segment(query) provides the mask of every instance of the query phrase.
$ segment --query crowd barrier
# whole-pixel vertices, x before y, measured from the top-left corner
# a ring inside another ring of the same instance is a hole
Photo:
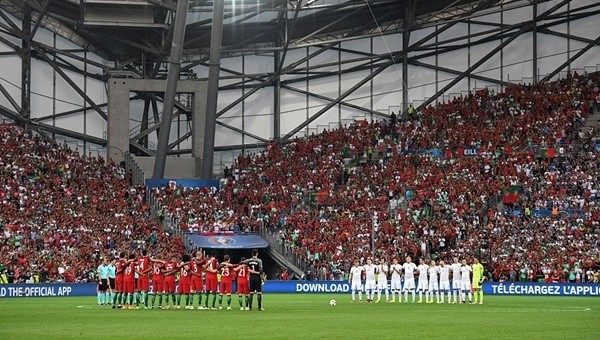
[[[97,292],[97,283],[56,283],[54,284],[4,284],[0,285],[0,298],[11,297],[50,297],[73,296],[94,296]]]
[[[484,295],[528,295],[551,296],[600,296],[600,284],[584,283],[566,283],[562,284],[542,283],[525,283],[517,282],[513,283],[483,282]],[[49,297],[72,296],[95,296],[97,291],[97,283],[83,283],[81,284],[16,284],[0,285],[0,298],[9,297]],[[263,286],[263,293],[350,293],[350,284],[345,281],[267,281]]]

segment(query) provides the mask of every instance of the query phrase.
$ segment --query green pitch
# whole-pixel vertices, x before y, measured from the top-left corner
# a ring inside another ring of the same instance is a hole
[[[163,310],[113,310],[108,306],[95,306],[95,297],[83,298],[0,298],[0,339],[87,339],[98,338],[139,339],[160,338],[164,339],[187,338],[241,339],[324,338],[368,339],[429,338],[458,339],[510,338],[529,339],[600,339],[600,299],[596,297],[581,298],[571,297],[508,297],[486,296],[484,305],[349,303],[350,295],[328,294],[311,294],[297,295],[267,294],[263,301],[266,311],[240,311],[235,296],[232,302],[233,311]],[[337,299],[337,306],[329,306],[330,299]]]

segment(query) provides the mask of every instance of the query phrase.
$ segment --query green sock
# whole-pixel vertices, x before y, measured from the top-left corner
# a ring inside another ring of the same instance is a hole
[[[180,306],[181,299],[181,295],[179,293],[177,296],[176,305],[179,306]]]
[[[172,293],[171,296],[172,302],[175,307],[176,301],[176,297],[175,293]],[[168,305],[168,300],[167,303]]]
[[[185,300],[186,306],[189,306],[190,304],[190,295],[188,294],[185,295]]]
[[[162,306],[163,295],[161,294],[159,294],[158,298],[159,296],[159,306],[163,307]]]
[[[209,300],[209,294],[211,293],[207,292],[206,291],[205,307],[208,308]]]
[[[243,297],[242,295],[238,295],[238,299],[239,305],[240,307],[244,307],[243,304]]]
[[[222,306],[223,297],[224,296],[220,294],[218,300],[219,305]]]
[[[202,294],[201,292],[197,292],[196,294],[198,298],[198,306],[200,307],[202,304]]]
[[[213,293],[212,300],[212,308],[215,308],[216,298],[216,293]]]
[[[231,295],[227,295],[227,306],[230,307],[231,305],[232,298]]]
[[[148,294],[147,292],[143,292],[143,296],[145,307],[148,307]]]

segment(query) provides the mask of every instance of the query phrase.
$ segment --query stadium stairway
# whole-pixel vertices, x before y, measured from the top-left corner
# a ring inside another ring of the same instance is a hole
[[[594,113],[586,117],[586,119],[584,125],[580,128],[581,132],[587,133],[590,130],[599,125],[600,119],[600,110],[595,110]]]
[[[268,231],[263,229],[261,232],[261,236],[269,243],[269,249],[268,247],[269,254],[275,262],[283,268],[286,268],[298,278],[304,277],[305,273],[300,267],[304,262],[297,258],[289,252],[287,254],[279,250],[283,250],[283,246],[278,243],[276,237]]]

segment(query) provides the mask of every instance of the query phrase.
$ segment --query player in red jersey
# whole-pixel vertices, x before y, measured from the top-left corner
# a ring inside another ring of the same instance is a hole
[[[123,294],[126,294],[126,300],[125,304],[127,305],[129,309],[133,309],[132,300],[135,288],[135,254],[130,254],[124,271],[123,288]]]
[[[158,255],[153,259],[151,259],[152,263],[152,294],[151,292],[152,297],[151,308],[154,309],[156,297],[157,295],[159,298],[159,304],[158,308],[162,310],[162,302],[164,287],[164,278],[163,271],[165,267],[164,261],[160,260],[160,255]]]
[[[150,274],[152,270],[150,263],[150,259],[147,255],[147,252],[144,248],[141,252],[142,256],[138,258],[136,262],[137,266],[136,271],[137,269],[138,277],[136,289],[139,293],[137,302],[140,302],[145,305],[145,309],[148,309],[148,301],[147,296],[149,288],[149,284]]]
[[[176,308],[179,309],[182,295],[184,296],[185,300],[185,309],[193,308],[190,303],[190,295],[191,280],[190,259],[190,255],[184,254],[181,261],[178,266],[179,272],[179,284],[177,287],[177,303]]]
[[[232,289],[231,285],[232,275],[234,275],[233,266],[230,262],[230,258],[229,254],[224,256],[224,261],[219,265],[221,277],[219,289],[219,310],[222,310],[223,295],[226,294],[227,296],[227,310],[232,310],[231,305],[231,295]]]
[[[191,293],[198,297],[198,309],[201,310],[205,308],[202,305],[202,292],[203,288],[202,279],[202,268],[206,262],[201,251],[196,251],[196,257],[190,262],[191,268]],[[193,295],[191,298],[191,304],[193,307]]]
[[[166,262],[164,266],[163,272],[164,276],[164,292],[166,296],[165,303],[167,309],[169,309],[169,294],[172,298],[172,302],[175,307],[176,302],[175,293],[175,275],[178,271],[177,258],[176,256],[172,256],[171,261]]]
[[[124,273],[127,263],[126,258],[126,254],[123,252],[121,252],[118,259],[115,264],[115,293],[116,291],[115,297],[113,301],[113,308],[120,308],[124,302],[124,295],[123,291],[124,281]]]
[[[205,285],[206,297],[205,308],[208,308],[209,302],[209,294],[213,295],[212,296],[211,310],[216,310],[215,303],[216,303],[217,285],[218,266],[218,262],[216,258],[216,252],[212,251],[210,257],[204,267],[206,274],[206,280]]]
[[[243,256],[241,259],[242,264],[235,267],[234,270],[237,274],[237,285],[236,289],[238,296],[238,301],[240,306],[240,310],[249,309],[248,305],[249,293],[249,288],[248,279],[249,273],[247,265],[243,263],[247,259]]]

